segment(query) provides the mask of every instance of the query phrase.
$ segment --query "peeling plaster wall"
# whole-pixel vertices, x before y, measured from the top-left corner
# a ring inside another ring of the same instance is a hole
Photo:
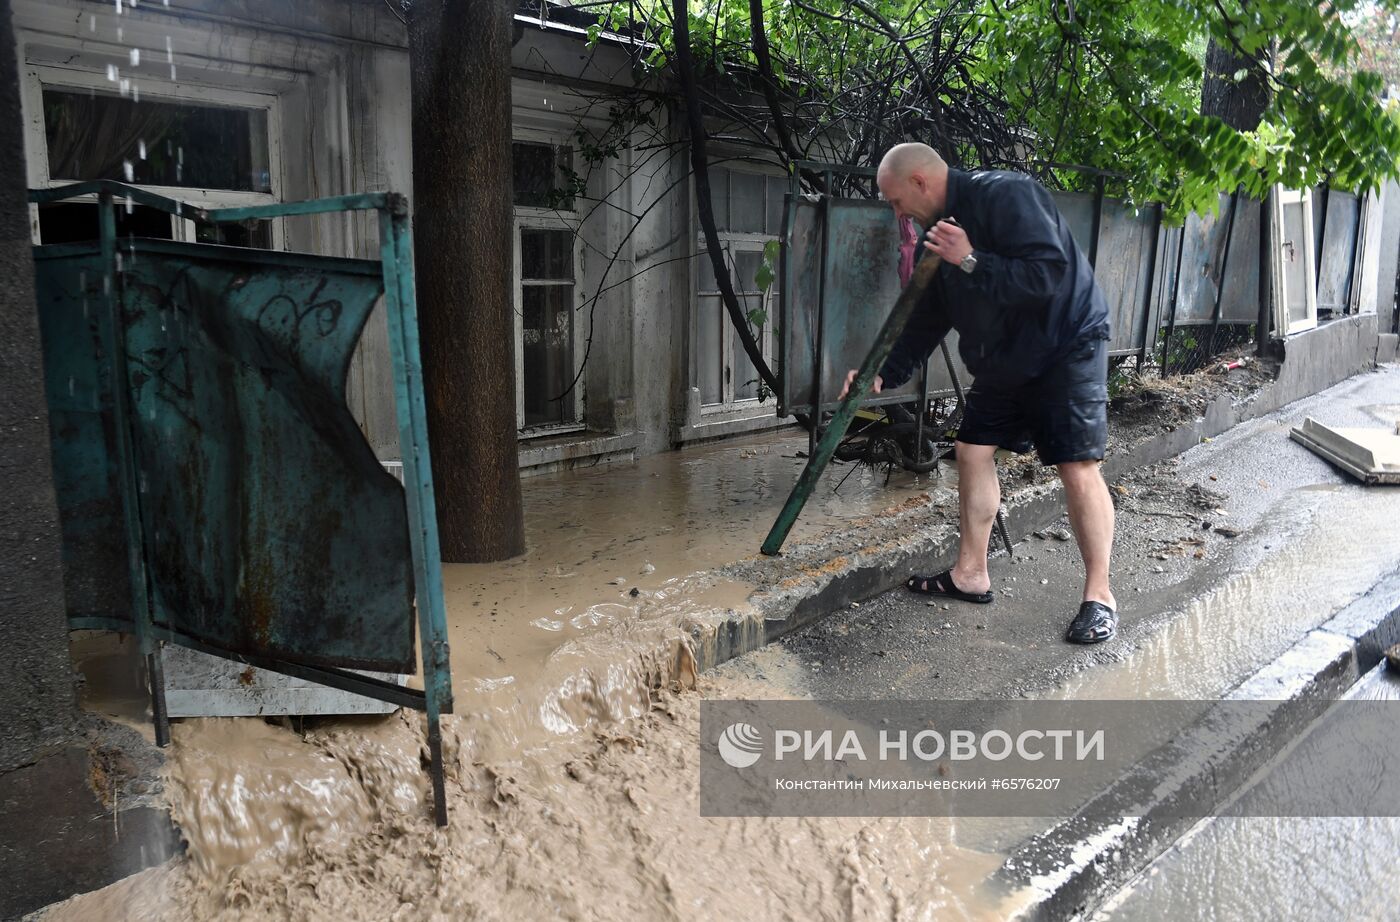
[[[405,28],[380,0],[185,0],[170,7],[147,1],[117,17],[113,4],[91,0],[15,0],[20,60],[45,68],[103,74],[110,63],[127,75],[129,47],[143,48],[143,64],[129,75],[154,96],[170,81],[164,45],[168,36],[180,84],[274,95],[280,106],[281,197],[293,200],[365,191],[398,191],[412,196],[411,103]],[[693,249],[687,204],[686,159],[679,150],[652,155],[625,151],[595,168],[588,181],[588,196],[608,201],[584,203],[578,304],[579,354],[589,353],[583,376],[584,420],[590,430],[627,436],[637,455],[668,450],[686,419],[689,376],[691,279],[685,255]],[[597,88],[630,84],[633,75],[626,56],[606,44],[591,50],[570,31],[545,31],[518,20],[513,53],[516,138],[570,143],[580,118],[595,128],[605,125],[607,103],[597,101]],[[347,377],[347,400],[377,456],[387,461],[400,457],[385,317],[382,308],[372,315]],[[286,248],[332,255],[378,258],[378,230],[373,214],[360,213],[283,219]],[[42,115],[27,110],[31,137],[42,137]],[[646,213],[635,231],[632,215]],[[600,286],[609,289],[590,303]]]

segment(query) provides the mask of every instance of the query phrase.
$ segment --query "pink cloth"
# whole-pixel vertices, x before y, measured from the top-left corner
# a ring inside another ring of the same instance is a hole
[[[912,217],[906,217],[899,219],[900,238],[898,270],[901,287],[907,286],[912,276],[919,239]]]

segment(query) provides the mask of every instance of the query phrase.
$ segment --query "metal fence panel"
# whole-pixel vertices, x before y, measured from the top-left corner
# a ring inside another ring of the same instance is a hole
[[[780,324],[779,415],[812,412],[813,376],[820,355],[822,406],[829,409],[837,406],[836,396],[847,371],[860,365],[898,297],[898,230],[887,204],[876,201],[844,199],[819,199],[789,195],[784,240],[783,285],[780,290]],[[936,351],[930,365],[929,394],[952,394],[952,379]],[[917,376],[906,385],[871,399],[869,405],[912,400],[917,394]],[[956,349],[956,334],[949,334],[949,349]],[[958,365],[958,373],[967,381],[965,369]],[[825,303],[825,315],[819,319],[819,307]],[[824,279],[822,249],[826,255]]]
[[[1138,211],[1117,200],[1104,199],[1095,272],[1097,281],[1108,305],[1112,335],[1110,350],[1121,353],[1137,352],[1141,346],[1147,329],[1144,308],[1147,289],[1159,268],[1155,265],[1157,228],[1155,209]]]
[[[1356,195],[1332,189],[1326,196],[1326,213],[1321,240],[1318,244],[1319,260],[1317,275],[1317,307],[1319,311],[1331,311],[1339,315],[1349,308],[1355,261],[1357,257],[1357,236],[1360,202]]]
[[[413,672],[413,576],[403,490],[378,462],[349,413],[344,392],[346,370],[361,329],[383,289],[379,263],[146,240],[124,266],[117,315],[123,328],[132,428],[154,623],[223,650],[382,671]],[[61,484],[113,469],[113,431],[96,412],[116,399],[99,369],[114,361],[87,332],[101,299],[102,273],[92,269],[100,251],[95,246],[36,249],[42,291],[48,393],[80,421],[74,429],[54,428],[54,457]],[[97,579],[120,582],[127,554],[111,477],[101,476],[93,487],[107,502],[88,506],[82,490],[64,494],[64,529],[71,542],[69,565],[84,567]],[[128,603],[108,611],[78,610],[70,604],[71,615],[126,615]],[[101,530],[109,534],[95,545],[80,539]],[[92,595],[95,606],[111,600]]]
[[[1061,214],[1068,224],[1074,241],[1086,255],[1090,252],[1094,220],[1094,198],[1093,194],[1059,191],[1051,191],[1051,196]]]

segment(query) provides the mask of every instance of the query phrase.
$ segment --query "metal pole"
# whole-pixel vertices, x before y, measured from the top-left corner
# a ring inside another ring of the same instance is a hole
[[[1156,280],[1156,268],[1163,206],[1159,202],[1155,208],[1149,240],[1147,275],[1144,292],[1141,331],[1141,343],[1138,356],[1138,368],[1140,374],[1144,368],[1152,337],[1151,324],[1151,309],[1153,298],[1153,286]]]
[[[1182,257],[1184,252],[1185,232],[1184,222],[1178,234],[1178,248],[1170,304],[1170,313],[1164,343],[1161,372],[1163,377],[1167,376],[1171,339],[1174,332],[1180,281]]]
[[[440,714],[452,712],[453,700],[436,515],[424,396],[422,387],[413,266],[406,200],[399,195],[380,214],[380,242],[391,355],[393,359],[396,406],[414,572],[415,595],[424,677],[424,691],[436,824],[445,827],[447,820]]]
[[[1273,246],[1272,242],[1273,222],[1273,191],[1269,190],[1260,202],[1260,223],[1258,264],[1258,310],[1256,324],[1256,354],[1263,355],[1267,350],[1270,339],[1270,330],[1273,312],[1271,302],[1273,274]]]
[[[794,487],[762,546],[762,553],[769,556],[777,556],[803,507],[814,489],[871,385],[878,370],[899,337],[941,262],[937,257],[927,253],[917,264],[909,284],[901,293],[862,364],[848,393],[841,403]]]
[[[819,201],[819,211],[821,223],[821,232],[816,319],[816,332],[811,389],[812,425],[809,431],[809,441],[808,458],[814,457],[822,420],[823,406],[823,392],[822,381],[824,369],[825,285],[827,273],[827,263],[830,215],[830,195],[823,194]],[[825,181],[829,182],[830,173],[826,173]]]
[[[1093,203],[1093,214],[1089,246],[1088,259],[1091,269],[1096,267],[1102,221],[1102,213],[1105,190],[1105,177],[1101,174],[1095,177],[1095,189]]]
[[[120,280],[117,273],[116,218],[112,190],[104,188],[99,193],[100,246],[103,264],[103,298],[109,327],[104,349],[107,353],[126,548],[133,628],[139,650],[145,661],[152,700],[152,714],[157,744],[163,747],[169,743],[163,676],[157,643],[152,635],[151,613],[140,502],[140,478],[137,448],[132,420],[134,412],[128,375],[124,320],[120,296]]]

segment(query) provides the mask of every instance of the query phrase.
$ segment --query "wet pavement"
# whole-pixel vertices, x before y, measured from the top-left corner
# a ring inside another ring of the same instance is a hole
[[[1400,856],[1400,817],[1303,817],[1225,816],[1202,821],[1184,839],[1168,850],[1093,915],[1094,922],[1124,922],[1176,918],[1216,922],[1263,922],[1285,918],[1303,922],[1331,922],[1335,920],[1390,920],[1400,915],[1396,897],[1397,861]],[[1356,745],[1355,730],[1344,713],[1314,727],[1317,746],[1350,752]],[[1400,676],[1380,668],[1363,679],[1351,696],[1373,700],[1400,700]],[[1366,786],[1394,782],[1376,774],[1376,766],[1362,765],[1355,782]],[[1281,758],[1265,777],[1285,774],[1302,759],[1296,750]],[[1238,810],[1248,811],[1250,798],[1258,794],[1263,779],[1241,794]]]
[[[1095,648],[1069,645],[1061,637],[1081,598],[1082,568],[1074,541],[1032,537],[1017,545],[1014,557],[994,556],[990,564],[996,601],[985,606],[937,599],[899,589],[838,613],[804,631],[780,640],[763,662],[784,658],[784,681],[816,698],[901,698],[1055,696],[1107,698],[1215,698],[1400,565],[1400,491],[1359,485],[1288,438],[1288,430],[1309,415],[1332,424],[1378,426],[1400,414],[1400,367],[1359,377],[1268,417],[1247,423],[1176,458],[1123,478],[1112,491],[1118,511],[1112,576],[1120,610],[1120,637]],[[740,662],[721,669],[752,677],[774,667]]]

